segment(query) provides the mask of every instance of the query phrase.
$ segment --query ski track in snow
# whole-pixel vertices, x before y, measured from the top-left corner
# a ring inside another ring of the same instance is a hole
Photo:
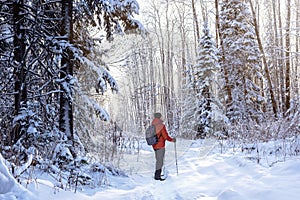
[[[157,181],[153,179],[155,164],[154,153],[150,146],[144,145],[138,154],[125,154],[119,162],[119,167],[127,173],[129,177],[111,176],[108,177],[108,186],[94,189],[87,189],[76,192],[60,190],[55,191],[43,184],[39,189],[30,189],[39,199],[50,200],[97,200],[101,199],[106,200],[284,200],[297,200],[300,193],[300,161],[297,157],[284,163],[280,163],[272,167],[263,167],[245,158],[244,154],[227,153],[221,154],[215,151],[217,143],[213,140],[196,141],[194,142],[188,140],[178,139],[177,146],[178,176],[177,176],[175,156],[174,143],[167,142],[165,160],[165,172],[167,175],[167,180],[163,181]]]
[[[187,140],[180,140],[177,144],[178,168],[179,172],[178,177],[176,172],[175,155],[173,143],[167,143],[165,161],[165,165],[168,176],[167,180],[162,182],[153,180],[154,166],[154,152],[148,151],[141,152],[138,159],[132,155],[124,159],[122,163],[130,163],[130,176],[131,182],[126,182],[123,188],[105,190],[94,195],[92,199],[97,199],[101,198],[108,199],[108,195],[112,197],[111,199],[132,199],[155,200],[238,200],[276,200],[289,199],[291,200],[298,199],[298,192],[300,191],[297,187],[285,188],[287,184],[276,178],[282,172],[276,173],[276,168],[266,168],[246,159],[242,156],[234,156],[230,154],[210,154],[216,144],[214,140],[206,140],[201,143],[193,143]],[[292,174],[290,181],[299,186],[300,186],[300,175],[293,176]]]
[[[215,145],[214,141],[208,140],[200,146],[194,147],[191,141],[187,140],[181,140],[177,142],[177,157],[179,173],[177,177],[174,143],[167,143],[165,159],[165,171],[167,172],[168,176],[167,180],[163,181],[156,181],[153,179],[154,169],[155,168],[154,164],[155,160],[153,151],[142,151],[138,157],[130,155],[125,156],[121,166],[123,169],[127,167],[127,172],[131,172],[132,183],[136,186],[133,188],[124,188],[123,196],[116,197],[115,195],[112,195],[112,199],[138,199],[149,200],[172,199],[176,200],[197,199],[201,199],[206,196],[203,191],[205,191],[202,180],[203,176],[199,167],[201,162],[209,153]],[[113,190],[108,190],[95,194],[95,197],[99,197],[105,194],[113,193],[118,194],[122,193],[121,191],[112,189]],[[199,190],[194,190],[195,187],[189,187],[189,183],[191,183],[199,185]],[[131,193],[125,195],[124,193]],[[208,197],[207,199],[212,199]]]

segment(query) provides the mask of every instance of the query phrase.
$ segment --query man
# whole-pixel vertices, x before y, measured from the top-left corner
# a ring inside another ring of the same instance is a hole
[[[156,164],[156,168],[154,176],[154,179],[157,180],[163,181],[164,180],[161,176],[162,169],[165,152],[165,141],[167,140],[171,142],[176,142],[176,138],[172,138],[169,136],[165,126],[163,123],[163,121],[161,119],[161,113],[155,113],[154,116],[154,120],[152,121],[152,125],[155,125],[156,129],[156,133],[158,137],[158,142],[152,146],[155,152]]]

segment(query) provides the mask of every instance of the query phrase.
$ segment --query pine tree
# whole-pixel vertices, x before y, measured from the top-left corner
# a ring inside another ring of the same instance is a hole
[[[197,99],[196,104],[195,119],[198,135],[198,137],[204,137],[210,134],[214,131],[213,128],[216,113],[219,108],[219,104],[217,104],[216,89],[216,74],[219,70],[219,66],[217,54],[217,50],[212,40],[212,37],[207,26],[205,22],[203,30],[203,35],[200,39],[198,49],[197,63],[194,68],[195,86],[195,90]]]
[[[221,4],[220,21],[221,50],[222,60],[221,65],[224,73],[224,77],[226,81],[227,94],[226,111],[227,116],[233,121],[252,118],[258,120],[261,114],[261,105],[264,100],[261,95],[259,85],[262,81],[260,55],[255,37],[254,29],[252,23],[252,17],[245,2],[238,0],[226,0]]]

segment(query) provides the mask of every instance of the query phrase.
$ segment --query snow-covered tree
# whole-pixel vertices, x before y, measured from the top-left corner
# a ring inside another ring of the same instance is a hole
[[[197,99],[196,104],[196,110],[194,115],[198,134],[202,137],[210,134],[214,131],[212,126],[216,125],[216,122],[212,122],[216,119],[216,112],[221,113],[220,105],[218,102],[217,92],[218,86],[217,74],[215,74],[219,72],[219,66],[217,54],[218,54],[217,49],[214,44],[206,21],[203,28],[203,35],[200,39],[198,49],[198,54],[194,68],[195,86],[195,90]]]
[[[138,13],[138,4],[135,0],[125,1],[91,1],[87,0],[82,2],[78,2],[74,0],[70,0],[66,1],[62,1],[62,23],[60,34],[62,39],[59,44],[61,51],[61,60],[60,83],[62,92],[60,96],[60,130],[66,133],[70,139],[73,137],[73,122],[72,99],[73,94],[72,89],[74,83],[73,74],[75,61],[82,56],[82,49],[89,52],[89,48],[86,44],[91,45],[84,41],[91,38],[88,37],[80,38],[82,35],[82,31],[88,31],[87,27],[81,26],[81,24],[105,26],[106,39],[112,40],[114,32],[123,33],[130,32],[133,30],[137,30],[140,26],[139,22],[132,18],[132,14]],[[106,83],[112,81],[109,75],[104,69],[103,72],[99,78],[99,88],[103,87]],[[77,25],[80,31],[78,34],[76,39],[84,44],[80,43],[76,47],[75,40],[75,32],[73,27],[76,27],[76,20],[80,22]],[[93,20],[95,15],[97,17],[98,21]],[[83,21],[87,19],[87,23]]]
[[[108,120],[109,116],[96,100],[84,92],[78,76],[79,70],[92,71],[94,75],[90,81],[94,81],[93,87],[101,94],[106,91],[109,85],[113,90],[117,90],[117,86],[106,65],[99,61],[93,62],[94,56],[90,56],[91,52],[95,55],[94,40],[91,35],[91,27],[96,26],[92,32],[102,31],[103,38],[97,38],[97,40],[108,39],[112,42],[113,34],[119,34],[130,33],[141,28],[139,22],[134,19],[132,15],[138,12],[139,7],[135,0],[123,1],[78,1],[74,0],[64,1],[40,1],[24,0],[18,1],[2,0],[0,7],[0,53],[0,73],[1,77],[0,82],[1,94],[0,98],[1,112],[0,122],[1,126],[1,142],[4,146],[13,147],[14,150],[7,148],[0,149],[5,157],[17,158],[18,162],[22,162],[27,156],[11,157],[12,153],[25,154],[31,153],[26,149],[33,147],[44,160],[48,159],[58,166],[74,166],[79,163],[80,153],[84,150],[81,142],[77,135],[82,131],[73,125],[73,109],[76,105],[83,104],[103,120]],[[74,98],[76,93],[82,98]]]
[[[185,78],[183,88],[182,106],[181,121],[181,130],[180,132],[183,137],[194,138],[192,139],[196,138],[197,133],[197,123],[195,117],[195,113],[197,109],[197,104],[194,102],[197,102],[197,98],[195,88],[195,78],[193,72],[192,66],[189,66],[189,71],[188,69],[185,73]]]
[[[221,60],[221,65],[225,80],[226,80],[225,89],[227,93],[226,106],[226,113],[231,121],[236,121],[242,119],[248,119],[249,117],[258,120],[262,112],[262,103],[265,101],[261,95],[260,86],[262,81],[261,68],[260,55],[252,21],[252,17],[249,11],[248,6],[245,1],[235,0],[224,0],[221,5],[220,20],[220,31],[221,43],[220,47],[222,59]]]

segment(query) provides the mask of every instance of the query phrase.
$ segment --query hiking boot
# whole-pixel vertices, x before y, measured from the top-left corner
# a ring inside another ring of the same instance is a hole
[[[157,180],[163,181],[166,179],[161,178],[161,171],[163,170],[160,169],[155,171],[154,179]]]
[[[153,178],[156,180],[165,181],[165,179],[161,178]]]

